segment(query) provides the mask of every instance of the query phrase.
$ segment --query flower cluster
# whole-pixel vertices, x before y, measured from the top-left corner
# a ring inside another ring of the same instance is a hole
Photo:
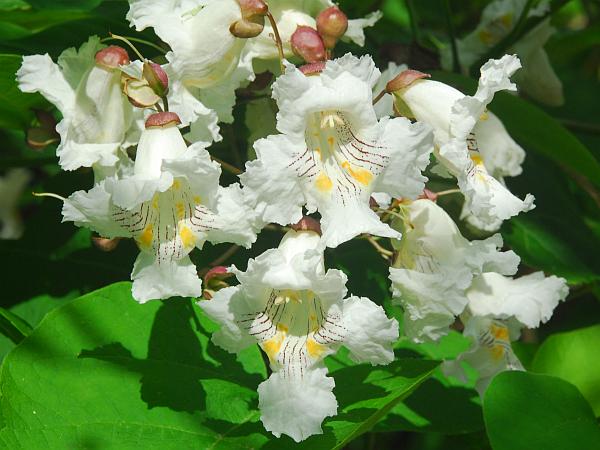
[[[138,32],[150,27],[169,49],[161,65],[142,56],[132,62],[126,50],[92,37],[78,49],[68,49],[54,63],[48,55],[26,56],[17,76],[21,91],[39,92],[58,108],[63,117],[57,128],[61,140],[57,151],[62,169],[93,168],[94,185],[63,200],[62,219],[91,229],[103,238],[134,238],[140,252],[131,272],[133,297],[140,302],[177,296],[204,297],[197,305],[220,326],[212,342],[233,353],[257,343],[268,358],[273,374],[258,387],[262,423],[276,436],[287,434],[298,442],[321,432],[322,420],[337,413],[333,379],[327,375],[324,359],[345,345],[353,361],[384,365],[394,360],[393,346],[399,335],[398,321],[387,317],[382,307],[367,298],[347,294],[345,273],[325,267],[325,251],[359,237],[368,239],[384,256],[393,254],[377,243],[388,237],[394,249],[390,272],[394,300],[404,308],[404,332],[415,341],[438,340],[460,319],[473,348],[445,366],[446,372],[460,376],[462,360],[480,370],[480,390],[500,370],[523,368],[509,346],[523,327],[537,327],[567,295],[565,280],[537,273],[515,278],[520,258],[511,251],[503,251],[499,233],[478,242],[464,239],[452,218],[435,202],[438,195],[426,190],[427,175],[439,174],[453,180],[464,197],[462,218],[471,226],[490,234],[498,230],[503,221],[534,208],[532,195],[519,199],[508,190],[503,178],[520,174],[525,152],[510,136],[500,120],[486,109],[497,91],[517,89],[509,78],[522,64],[515,54],[483,64],[477,92],[470,97],[426,74],[391,64],[382,75],[370,56],[333,56],[339,39],[364,44],[363,28],[373,25],[381,14],[350,20],[330,1],[258,0],[131,0],[127,19]],[[269,71],[277,77],[270,87],[277,107],[275,131],[252,144],[256,157],[247,162],[239,183],[220,186],[221,164],[211,155],[212,143],[222,140],[219,123],[232,122],[237,88],[249,88],[256,75]],[[228,242],[251,247],[266,224],[287,231],[278,246],[248,261],[245,272],[234,266],[220,272],[234,274],[240,284],[205,291],[190,252],[206,243]],[[14,232],[17,225],[0,216]]]

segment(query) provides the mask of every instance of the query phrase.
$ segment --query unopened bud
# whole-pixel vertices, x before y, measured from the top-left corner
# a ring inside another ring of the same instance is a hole
[[[164,97],[168,91],[169,86],[169,82],[167,74],[164,70],[160,65],[150,61],[145,61],[143,65],[143,75],[144,79],[148,82],[148,84],[157,95],[161,97]]]
[[[95,58],[96,64],[102,67],[110,70],[118,68],[119,66],[129,64],[130,60],[127,51],[121,47],[113,45],[100,50],[96,53]]]
[[[230,31],[236,37],[245,39],[255,37],[262,33],[264,26],[265,17],[268,12],[268,5],[262,0],[238,0],[243,18],[231,24]]]
[[[432,75],[418,71],[409,69],[403,71],[394,78],[387,83],[386,88],[386,93],[393,93],[407,87],[414,82],[418,80],[424,78],[428,78]]]
[[[173,112],[159,112],[153,114],[148,117],[145,123],[145,128],[160,128],[173,125],[177,125],[181,124],[181,120],[177,114]]]
[[[95,247],[104,252],[110,252],[116,249],[119,243],[120,238],[116,238],[110,239],[97,236],[93,236],[92,241]]]
[[[331,6],[323,11],[318,15],[316,20],[318,33],[320,34],[327,49],[333,49],[340,38],[346,33],[348,26],[348,17],[336,6]]]
[[[326,50],[322,38],[316,30],[307,26],[298,26],[296,30],[291,37],[291,45],[293,53],[304,60],[308,63],[314,63],[326,60]]]
[[[296,231],[311,231],[315,232],[320,235],[322,234],[320,222],[313,218],[308,216],[303,216],[301,220],[295,224],[290,227]]]
[[[203,297],[208,300],[210,300],[218,290],[225,288],[229,286],[224,280],[234,275],[230,272],[229,272],[227,268],[223,266],[217,266],[210,269],[204,276],[203,284],[204,288],[203,293]]]
[[[122,79],[122,88],[123,92],[127,97],[129,101],[133,106],[141,108],[147,108],[153,106],[160,101],[160,96],[152,89],[146,80],[139,80],[123,74]]]

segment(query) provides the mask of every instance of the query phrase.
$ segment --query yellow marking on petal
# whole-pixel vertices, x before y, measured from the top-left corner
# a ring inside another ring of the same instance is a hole
[[[179,180],[174,180],[172,186],[173,189],[175,190],[179,190],[181,188],[181,184]]]
[[[156,194],[153,196],[152,203],[152,208],[154,209],[158,209],[159,203],[159,199],[158,194]]]
[[[322,192],[327,192],[331,190],[333,185],[333,184],[330,178],[323,172],[322,171],[315,181],[315,184],[318,190]]]
[[[367,186],[371,182],[373,178],[373,174],[369,170],[358,168],[353,169],[348,161],[343,161],[342,166],[349,174],[353,178],[361,184]]]
[[[493,43],[494,39],[492,33],[486,30],[482,30],[479,34],[479,38],[481,42],[482,42],[489,45],[489,44]]]
[[[507,15],[502,16],[500,20],[502,24],[506,26],[507,28],[511,26],[513,21],[513,16],[511,13],[505,14]]]
[[[483,160],[480,155],[472,154],[470,157],[474,164],[478,166],[482,166],[484,165]]]
[[[497,360],[503,357],[504,355],[505,350],[503,346],[498,344],[495,344],[490,350],[491,355],[493,359]]]
[[[183,219],[185,215],[185,207],[183,203],[181,202],[176,203],[177,215],[179,219]]]
[[[330,147],[333,148],[335,143],[335,138],[333,136],[329,136],[327,139],[327,143],[328,142]]]
[[[284,335],[288,333],[288,327],[280,323],[277,326],[277,330],[284,334]]]
[[[489,115],[487,111],[484,111],[481,115],[479,119],[481,121],[487,121],[489,119]]]
[[[312,358],[316,359],[322,356],[326,349],[326,347],[325,346],[318,343],[313,339],[309,338],[306,343],[307,350],[309,354]]]
[[[322,161],[323,160],[322,156],[322,152],[320,147],[316,147],[315,150],[315,152],[319,155],[319,159]]]
[[[265,341],[260,345],[269,358],[270,361],[274,361],[281,348],[284,339],[283,336],[278,336]]]
[[[494,325],[492,325],[490,330],[493,336],[497,339],[509,342],[509,332],[507,328],[505,327],[498,326]]]
[[[196,242],[196,238],[192,231],[187,227],[186,226],[182,226],[180,230],[180,235],[182,243],[185,248],[192,248],[194,247]]]
[[[196,204],[200,204],[201,202],[201,197],[199,196],[194,196],[193,199]]]
[[[145,227],[145,228],[141,234],[139,235],[138,242],[141,246],[148,248],[150,247],[153,241],[153,226],[154,225],[150,224]]]

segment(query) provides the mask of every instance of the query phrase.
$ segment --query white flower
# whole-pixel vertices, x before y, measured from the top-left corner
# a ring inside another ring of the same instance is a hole
[[[378,95],[385,89],[387,84],[399,74],[409,68],[404,64],[398,65],[393,62],[389,62],[387,68],[382,72],[380,77],[373,90],[374,97]],[[384,95],[374,107],[378,118],[389,116],[394,116],[394,100],[392,95]]]
[[[303,205],[310,212],[319,211],[322,217],[324,245],[334,247],[362,233],[368,233],[397,238],[399,234],[381,222],[369,206],[371,192],[385,192],[396,197],[413,198],[422,192],[426,179],[421,173],[428,164],[432,148],[430,130],[423,124],[412,124],[404,118],[377,120],[372,104],[372,88],[380,75],[370,57],[357,58],[349,54],[341,58],[327,62],[321,74],[307,76],[293,66],[288,64],[285,74],[277,79],[273,86],[273,95],[278,104],[277,128],[282,134],[270,136],[255,143],[258,159],[246,164],[246,173],[240,176],[250,203],[256,205],[264,220],[284,225],[301,219]]]
[[[464,334],[472,339],[472,348],[460,356],[456,361],[445,363],[445,370],[447,374],[462,376],[461,362],[466,361],[480,373],[476,387],[482,396],[494,375],[505,370],[523,370],[522,365],[512,350],[510,342],[519,338],[521,328],[535,328],[549,320],[558,303],[566,298],[568,290],[565,280],[554,276],[545,277],[541,271],[515,279],[503,276],[497,273],[485,273],[474,279],[467,292],[468,306],[462,318],[465,323]]]
[[[188,149],[176,125],[177,119],[174,113],[160,113],[150,117],[140,139],[132,174],[121,177],[113,176],[105,179],[88,192],[77,191],[66,200],[63,209],[63,221],[73,221],[76,225],[89,227],[104,237],[133,237],[141,250],[132,273],[134,298],[140,302],[174,296],[201,296],[201,282],[188,255],[195,247],[201,248],[206,240],[213,242],[233,242],[248,246],[255,240],[254,215],[242,203],[241,189],[236,185],[222,189],[218,184],[220,169],[202,145],[194,144]]]
[[[514,153],[513,141],[504,136],[505,131],[494,118],[491,126],[479,125],[490,118],[486,108],[496,92],[502,90],[515,90],[515,85],[508,80],[510,75],[520,67],[519,60],[514,56],[506,55],[499,60],[490,60],[482,67],[478,89],[474,96],[466,96],[459,91],[445,84],[429,80],[419,79],[395,93],[401,104],[409,108],[411,113],[415,118],[433,126],[438,159],[449,172],[457,177],[459,186],[465,197],[465,210],[474,216],[482,228],[494,229],[498,223],[522,212],[533,209],[533,197],[529,193],[524,200],[518,199],[505,187],[503,183],[492,176],[486,168],[480,147],[486,144],[486,155],[498,151]],[[484,141],[479,141],[478,131],[482,134]]]
[[[230,25],[243,18],[239,3],[235,0],[130,0],[130,8],[126,18],[139,31],[152,27],[158,36],[171,47],[172,51],[168,52],[166,57],[169,62],[168,74],[173,82],[182,84],[173,88],[179,93],[172,94],[181,97],[180,104],[191,101],[191,96],[204,107],[215,111],[221,121],[232,122],[231,111],[235,102],[235,90],[246,80],[254,78],[250,62],[241,59],[241,53],[248,40],[235,37],[230,31]],[[197,103],[195,107],[202,117],[209,114]]]
[[[269,10],[275,19],[283,44],[284,55],[287,59],[293,55],[290,41],[292,35],[298,26],[308,26],[316,30],[316,18],[318,14],[329,7],[334,6],[334,2],[330,0],[305,0],[300,2],[296,0],[269,0]],[[262,33],[249,41],[244,51],[246,57],[266,61],[278,59],[277,49],[271,36],[273,32],[271,25],[267,22]],[[382,16],[382,12],[376,11],[364,18],[349,20],[347,31],[342,39],[353,42],[361,46],[365,44],[364,28],[373,26]]]
[[[518,55],[523,64],[523,68],[515,77],[519,88],[538,101],[553,106],[558,106],[564,103],[562,84],[551,66],[548,56],[543,47],[555,31],[550,24],[550,19],[546,19],[526,34],[509,49]],[[467,70],[483,56],[490,49],[513,31],[526,4],[526,0],[495,0],[488,4],[482,13],[480,22],[476,29],[464,38],[457,40],[460,64]],[[528,18],[544,15],[548,7],[548,1],[542,1],[528,12]],[[448,70],[452,67],[452,54],[449,46],[442,50],[442,66]]]
[[[366,298],[352,297],[346,298],[346,276],[340,271],[331,269],[325,272],[319,236],[314,231],[291,231],[286,234],[278,248],[269,250],[249,262],[247,272],[232,268],[241,284],[218,291],[212,300],[197,303],[207,314],[221,325],[220,330],[213,334],[213,342],[231,352],[237,352],[257,342],[269,358],[273,374],[258,386],[261,419],[266,429],[278,437],[285,433],[298,442],[314,434],[322,434],[321,423],[326,417],[336,415],[337,402],[333,393],[334,380],[328,377],[322,360],[343,345],[350,349],[350,356],[354,361],[385,365],[393,360],[392,343],[398,338],[398,323],[387,318],[382,308]]]
[[[487,271],[496,271],[506,274],[515,274],[520,259],[513,251],[503,252],[497,251],[502,245],[502,237],[498,234],[481,241],[469,241],[461,235],[456,225],[445,211],[434,202],[423,199],[401,205],[401,213],[404,217],[402,240],[395,244],[398,256],[390,272],[394,299],[402,305],[405,311],[404,320],[404,332],[417,343],[426,340],[436,340],[447,333],[450,326],[467,305],[466,291],[471,284],[473,277]]]
[[[18,168],[9,170],[4,176],[0,177],[0,239],[19,239],[23,233],[23,226],[19,212],[18,205],[24,190],[31,178],[31,174],[25,169]]]
[[[120,149],[135,144],[139,137],[140,129],[136,121],[136,115],[126,97],[122,95],[120,81],[121,74],[118,68],[119,60],[112,68],[96,62],[96,53],[103,48],[98,37],[91,37],[78,51],[73,48],[65,50],[60,56],[56,65],[47,54],[43,55],[24,56],[22,65],[17,74],[18,87],[24,92],[39,92],[59,109],[64,119],[56,127],[61,139],[57,152],[61,167],[66,170],[73,170],[80,167],[101,166],[113,166],[118,162]]]

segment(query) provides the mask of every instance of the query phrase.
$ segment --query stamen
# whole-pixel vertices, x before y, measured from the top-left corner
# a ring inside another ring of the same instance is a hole
[[[32,195],[36,197],[50,197],[55,198],[64,202],[66,201],[66,198],[54,193],[40,193],[32,192]]]

